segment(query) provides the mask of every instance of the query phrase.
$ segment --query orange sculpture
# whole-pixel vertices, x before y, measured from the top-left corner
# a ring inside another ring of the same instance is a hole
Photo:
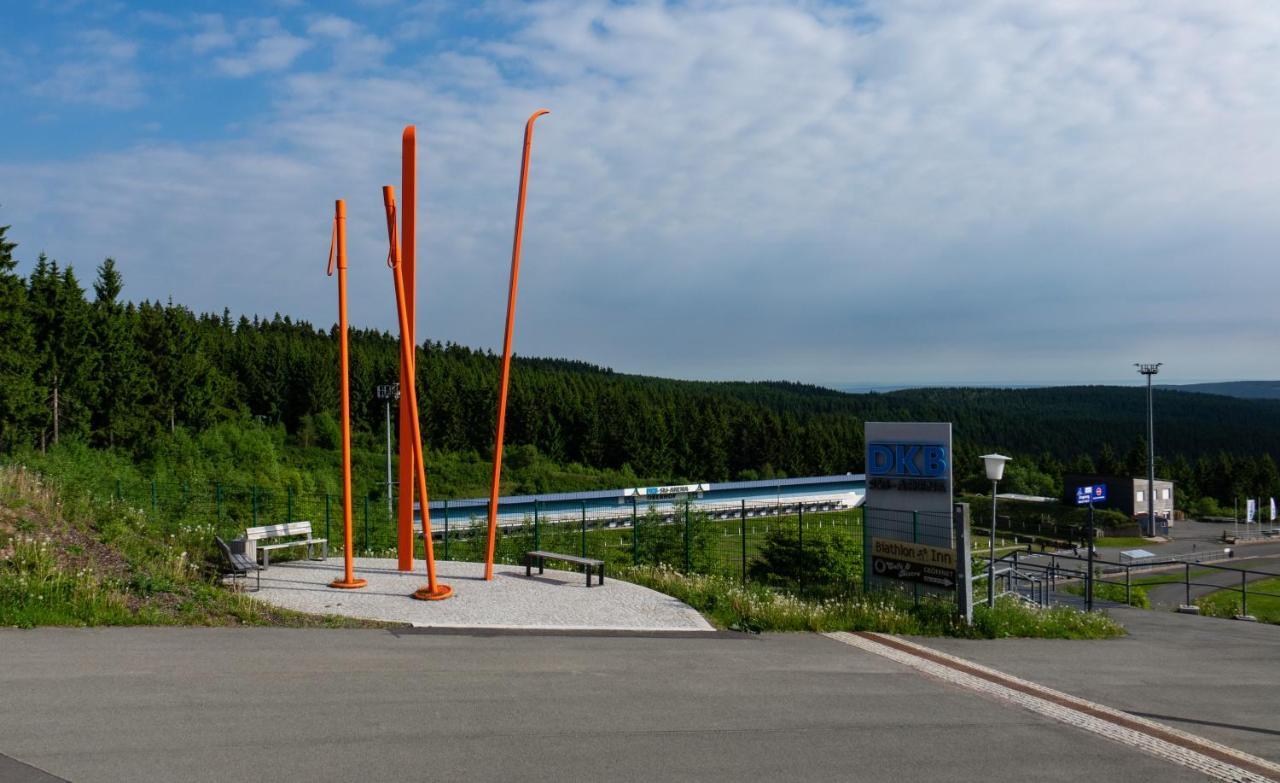
[[[415,330],[416,294],[416,127],[411,125],[405,127],[402,136],[402,196],[400,265],[408,331],[402,328],[401,343],[410,346],[409,356],[412,357],[416,342]],[[398,570],[406,572],[412,571],[414,550],[413,533],[414,477],[415,469],[412,443],[414,439],[410,425],[409,400],[407,394],[401,393],[399,407],[399,497],[397,535]],[[412,368],[401,362],[400,387],[402,391],[416,386]]]
[[[545,109],[539,109],[530,116],[526,124],[521,168],[519,181],[508,298],[501,370],[491,490],[488,512],[488,533],[486,546],[485,579],[492,581],[497,528],[497,514],[511,355],[514,318],[518,287],[519,268],[530,155],[534,124],[537,118],[550,112]]]
[[[402,399],[408,398],[408,420],[411,433],[412,463],[415,470],[422,519],[425,556],[428,579],[428,584],[413,592],[412,597],[421,600],[440,600],[452,596],[452,588],[437,582],[434,561],[432,530],[430,521],[426,480],[415,383],[410,382],[407,386],[402,386]],[[401,338],[401,370],[408,368],[407,378],[411,381],[415,378],[415,346],[404,338],[409,329],[400,248],[396,235],[396,207],[393,186],[383,186],[383,192],[389,243],[388,266],[392,268]]]
[[[335,202],[335,212],[327,274],[333,277],[335,265],[335,254],[338,280],[341,410],[341,438],[343,485],[344,562],[344,576],[330,583],[331,588],[354,589],[364,587],[367,583],[365,579],[355,577],[353,571],[352,503],[350,416],[348,331],[347,308],[347,271],[345,202],[340,199]]]

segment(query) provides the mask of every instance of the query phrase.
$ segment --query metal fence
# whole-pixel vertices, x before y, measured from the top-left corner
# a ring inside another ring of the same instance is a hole
[[[547,549],[605,560],[609,568],[665,565],[685,573],[710,574],[808,592],[857,589],[862,584],[863,513],[833,500],[785,500],[708,504],[680,497],[650,504],[634,499],[604,508],[584,501],[569,509],[563,501],[544,508],[537,502],[501,506],[495,561],[518,565],[527,550]],[[93,489],[169,525],[205,524],[224,539],[236,538],[248,527],[291,521],[310,520],[315,536],[327,538],[335,551],[343,543],[342,495],[217,484],[195,486],[181,483],[113,481]],[[482,561],[487,531],[487,508],[474,502],[443,501],[430,504],[435,556],[442,560]],[[353,499],[353,547],[360,556],[394,557],[398,523],[382,488]],[[416,555],[422,557],[422,541],[416,536]]]

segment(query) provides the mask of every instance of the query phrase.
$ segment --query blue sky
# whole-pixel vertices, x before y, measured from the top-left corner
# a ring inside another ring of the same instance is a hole
[[[389,330],[395,322],[381,217],[380,185],[397,184],[400,129],[415,122],[421,141],[421,330],[433,338],[492,348],[499,345],[523,119],[545,105],[535,144],[516,346],[523,353],[584,358],[626,371],[704,378],[787,378],[830,384],[1128,381],[1133,360],[1162,360],[1171,381],[1279,376],[1280,220],[1280,8],[1273,3],[1148,0],[1009,2],[640,2],[86,3],[47,1],[7,10],[0,87],[6,109],[0,145],[0,214],[27,269],[41,249],[87,276],[107,254],[118,259],[130,298],[171,298],[200,310],[289,314],[327,325],[335,317],[333,282],[323,272],[333,198],[350,204],[352,321]]]

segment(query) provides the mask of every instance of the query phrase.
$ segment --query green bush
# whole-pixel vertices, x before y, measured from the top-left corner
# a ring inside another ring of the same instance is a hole
[[[824,586],[834,591],[848,590],[860,583],[862,572],[862,542],[849,530],[838,527],[806,528],[802,541],[795,525],[780,524],[770,530],[758,555],[749,568],[751,580],[774,586],[787,586],[803,584],[807,587]]]

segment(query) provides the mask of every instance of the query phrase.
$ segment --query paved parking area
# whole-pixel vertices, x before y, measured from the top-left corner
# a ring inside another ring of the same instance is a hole
[[[361,630],[283,629],[122,628],[0,631],[0,753],[77,783],[262,779],[281,781],[523,780],[738,781],[1120,780],[1172,782],[1202,780],[1196,773],[1029,712],[982,698],[819,635],[608,636]]]

